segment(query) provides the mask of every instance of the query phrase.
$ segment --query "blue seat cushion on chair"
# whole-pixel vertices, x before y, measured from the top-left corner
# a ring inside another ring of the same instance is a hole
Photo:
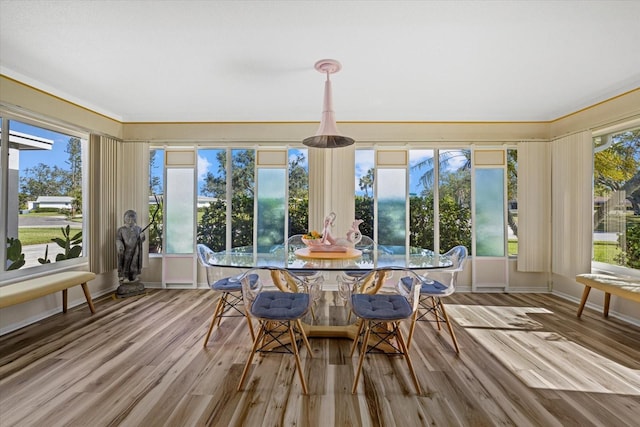
[[[305,293],[293,293],[277,291],[263,291],[258,294],[251,307],[251,313],[256,317],[264,319],[277,320],[292,320],[301,318],[306,312],[309,306],[309,295]]]
[[[373,294],[354,294],[352,297],[352,310],[357,316],[364,319],[385,320],[395,320],[407,318],[412,315],[412,308],[406,298],[401,295]]]
[[[435,294],[443,294],[447,293],[448,287],[440,282],[433,280],[433,284],[423,280],[420,289],[420,293]],[[400,279],[402,284],[408,292],[411,290],[412,281],[412,277],[404,277]]]
[[[226,292],[231,292],[242,291],[242,284],[240,279],[235,276],[224,278],[215,282],[211,287],[214,290]],[[250,285],[253,287],[258,279],[258,274],[249,274]]]

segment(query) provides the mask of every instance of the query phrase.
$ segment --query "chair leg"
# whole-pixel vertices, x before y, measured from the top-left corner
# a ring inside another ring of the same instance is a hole
[[[444,319],[452,339],[453,344],[456,351],[456,353],[460,353],[456,338],[450,321],[446,312],[444,305],[440,299],[438,299],[438,303]]]
[[[219,300],[221,303],[221,308],[218,317],[217,321],[217,325],[220,326],[221,322],[223,316],[222,316],[227,308],[228,304],[227,300],[228,294],[229,293],[223,292]]]
[[[367,320],[362,320],[363,326],[366,322],[365,328],[365,332],[359,357],[358,365],[357,369],[352,388],[352,394],[356,393],[359,378],[362,368],[367,349],[370,332],[370,322]]]
[[[408,346],[405,342],[403,337],[398,323],[396,323],[395,332],[396,330],[396,337],[402,351],[414,383],[416,390],[416,392],[419,396],[422,392],[418,380],[409,355]]]
[[[307,387],[303,372],[300,358],[298,348],[296,343],[295,334],[292,323],[290,321],[288,328],[291,341],[291,345],[294,355],[297,369],[302,386],[303,394],[307,395],[308,393]],[[301,331],[301,335],[302,333],[306,343],[306,338],[304,332],[305,331]]]
[[[362,332],[364,325],[364,321],[360,319],[358,330],[354,338],[354,340],[351,347],[350,353],[350,357],[352,357],[358,344],[360,335]]]
[[[439,297],[436,301],[436,298],[432,297],[430,297],[432,304],[433,310],[432,310],[435,316],[435,320],[437,325],[437,329],[440,331],[441,330],[440,317],[438,314],[438,311]]]
[[[218,300],[208,331],[204,341],[203,346],[206,347],[213,329],[214,328],[219,315],[223,304],[222,301],[222,295]]]
[[[249,330],[251,336],[252,342],[255,341],[255,334],[252,323],[250,315],[245,308],[245,318],[247,322]]]
[[[239,383],[236,391],[241,391],[243,384],[245,380],[252,361],[255,354],[256,353],[262,339],[265,334],[265,327],[262,321],[257,335],[246,363]]]
[[[310,357],[312,357],[312,351],[307,337],[300,319],[296,319],[296,323],[299,330],[306,348],[307,348]]]
[[[418,313],[418,309],[416,309],[413,314],[411,319],[411,323],[407,340],[407,348],[410,348],[411,343],[417,321]]]

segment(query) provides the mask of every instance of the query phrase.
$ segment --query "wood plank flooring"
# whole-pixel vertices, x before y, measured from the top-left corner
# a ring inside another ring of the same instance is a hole
[[[439,333],[431,323],[421,322],[417,326],[410,352],[424,393],[417,397],[403,360],[382,355],[368,355],[364,367],[357,395],[350,392],[359,353],[349,357],[350,340],[311,338],[312,358],[304,348],[301,354],[310,394],[303,397],[292,355],[272,354],[256,357],[243,391],[235,392],[251,343],[245,320],[241,318],[225,318],[205,349],[202,344],[217,296],[210,290],[149,290],[148,295],[121,300],[106,297],[96,300],[97,313],[91,317],[83,305],[0,338],[0,426],[424,426],[640,426],[640,328],[612,319],[604,320],[599,313],[587,309],[580,320],[576,316],[577,305],[546,294],[455,294],[446,300],[449,315],[453,320],[461,352],[457,357],[445,330]],[[346,310],[333,292],[325,292],[317,313],[320,322],[346,322]]]

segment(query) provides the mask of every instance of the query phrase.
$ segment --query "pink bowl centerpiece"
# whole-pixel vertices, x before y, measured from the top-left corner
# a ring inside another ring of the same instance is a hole
[[[303,235],[301,239],[304,244],[308,246],[314,246],[323,245],[324,243],[322,237],[323,236],[316,231],[311,231],[310,233],[306,234]]]

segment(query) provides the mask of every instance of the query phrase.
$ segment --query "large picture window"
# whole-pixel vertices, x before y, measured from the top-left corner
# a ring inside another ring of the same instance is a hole
[[[256,151],[252,149],[230,148],[198,148],[197,185],[197,243],[203,243],[215,251],[221,251],[229,248],[254,245],[254,228],[257,232],[260,244],[268,246],[273,239],[264,237],[265,230],[284,235],[284,223],[280,220],[277,231],[272,225],[267,225],[264,221],[273,220],[272,215],[281,215],[286,211],[288,215],[288,235],[302,234],[308,231],[309,183],[308,158],[308,150],[304,148],[288,148],[288,171],[266,170],[256,176]],[[160,172],[153,168],[162,164],[162,149],[152,148],[152,162],[154,155],[159,158],[150,168],[150,184],[152,188],[161,188]],[[270,192],[273,188],[269,184],[278,181],[278,206],[274,206],[275,200]],[[162,233],[162,221],[159,221],[157,235],[160,242]],[[258,201],[258,216],[254,215],[254,201]],[[281,243],[282,237],[273,241]],[[259,194],[255,191],[259,188],[263,192]],[[264,181],[261,187],[258,181]],[[288,202],[284,200],[288,194]],[[279,174],[277,178],[273,174]]]
[[[4,218],[0,232],[0,238],[6,242],[2,271],[24,271],[34,268],[43,268],[56,263],[71,263],[84,256],[84,229],[86,214],[84,193],[85,185],[85,159],[87,135],[71,132],[65,133],[55,129],[38,126],[22,121],[4,118],[1,125],[9,130],[4,134],[1,147],[3,156],[7,156],[8,161],[2,169],[2,200],[7,202],[2,204],[0,215]]]
[[[640,127],[613,134],[599,136],[594,139],[594,204],[593,261],[608,264],[636,269],[640,269]]]

